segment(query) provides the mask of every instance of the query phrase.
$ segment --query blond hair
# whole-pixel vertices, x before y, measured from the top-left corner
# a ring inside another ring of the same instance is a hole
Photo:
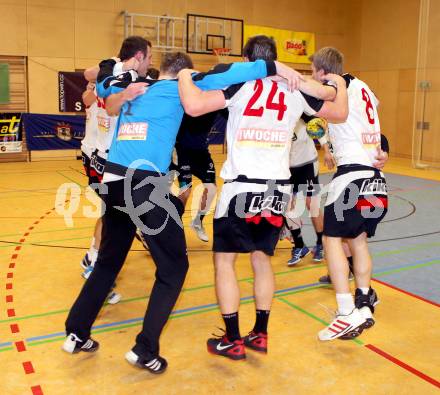
[[[309,59],[313,64],[316,70],[318,71],[322,69],[326,74],[331,73],[335,74],[342,75],[343,71],[343,63],[344,57],[342,53],[335,48],[331,47],[324,47],[319,50],[310,56]]]

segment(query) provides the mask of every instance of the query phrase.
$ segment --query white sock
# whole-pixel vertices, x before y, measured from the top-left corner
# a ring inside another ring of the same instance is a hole
[[[369,287],[365,288],[366,287],[360,287],[359,289],[361,290],[363,295],[368,295],[369,289]]]
[[[91,265],[93,268],[95,264],[98,256],[98,250],[93,247],[94,248],[90,247],[92,248],[87,253],[89,258],[91,262]]]
[[[351,313],[354,309],[355,308],[353,296],[349,293],[340,294],[336,293],[336,299],[338,307],[338,312],[343,315],[347,315]]]

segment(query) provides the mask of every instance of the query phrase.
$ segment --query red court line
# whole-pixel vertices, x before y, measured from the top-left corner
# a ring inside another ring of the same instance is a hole
[[[23,236],[27,237],[29,234],[29,232],[26,232]]]
[[[9,268],[13,269],[14,267],[15,269],[15,262],[11,262],[9,265]]]
[[[440,389],[440,382],[414,368],[400,360],[394,357],[382,350],[373,345],[369,344],[364,346],[376,353],[397,365],[402,368],[422,379]]]
[[[35,373],[34,367],[30,361],[26,361],[28,362],[23,362],[23,366],[25,373],[26,374],[30,374]]]
[[[8,279],[13,278],[13,273],[11,272],[9,272],[8,271],[7,276]]]
[[[14,309],[7,309],[7,313],[8,317],[15,317],[16,314]]]
[[[12,324],[10,325],[11,333],[18,333],[20,332],[18,324]]]
[[[21,250],[21,246],[17,246],[15,249],[15,251],[20,251]]]
[[[13,254],[11,258],[11,260],[15,260],[18,256],[18,254]]]
[[[16,346],[18,352],[22,352],[27,350],[26,349],[25,345],[23,341],[18,341],[20,342],[15,342],[15,346]]]
[[[430,304],[437,307],[440,307],[440,304],[439,304],[435,302],[424,298],[420,296],[407,291],[390,284],[376,279],[372,278],[372,282],[373,281],[377,282],[383,285],[398,291],[415,298]]]
[[[31,387],[32,394],[35,395],[44,395],[42,390],[41,386],[37,385],[39,386],[35,386]]]
[[[13,288],[13,287],[12,283],[7,283],[6,285],[6,289],[9,290]]]
[[[25,242],[25,238],[23,238],[18,241],[22,243]]]
[[[6,303],[12,303],[13,301],[13,295],[6,295]]]

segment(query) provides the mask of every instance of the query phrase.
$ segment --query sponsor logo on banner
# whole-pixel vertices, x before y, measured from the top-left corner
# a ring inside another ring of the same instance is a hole
[[[266,35],[273,38],[276,43],[278,55],[278,60],[282,62],[299,63],[305,63],[310,64],[309,56],[315,52],[315,34],[310,32],[298,32],[289,30],[272,28],[271,27],[252,25],[244,25],[244,41],[256,35]]]
[[[286,51],[294,55],[301,56],[307,56],[307,48],[306,41],[302,40],[289,40],[285,41],[285,51]]]
[[[273,148],[280,148],[285,147],[288,141],[288,134],[286,131],[280,130],[254,129],[256,128],[241,128],[237,133],[236,137],[236,141],[241,145],[249,145],[261,147],[263,146]]]
[[[72,130],[70,125],[66,123],[61,122],[56,125],[56,136],[62,140],[65,141],[70,141],[72,138]]]
[[[0,114],[0,152],[5,153],[18,152],[22,152],[21,118],[21,113],[6,113],[4,114]]]
[[[139,141],[142,140],[146,140],[148,127],[148,124],[144,122],[133,122],[121,124],[118,131],[118,135],[117,140],[135,140]]]

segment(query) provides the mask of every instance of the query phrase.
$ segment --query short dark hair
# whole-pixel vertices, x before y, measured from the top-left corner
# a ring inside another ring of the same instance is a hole
[[[148,68],[147,71],[147,77],[149,77],[156,80],[159,78],[160,72],[158,69],[154,68]]]
[[[175,76],[181,70],[187,68],[194,68],[193,63],[189,55],[185,53],[179,52],[169,52],[171,53],[166,53],[162,55],[160,70],[161,73],[167,73]]]
[[[343,71],[343,63],[344,57],[342,53],[335,48],[331,47],[324,47],[319,50],[310,56],[309,59],[313,64],[317,71],[322,70],[327,74],[331,73],[339,75],[342,75]]]
[[[147,57],[148,50],[152,48],[151,42],[142,37],[138,36],[129,36],[123,41],[118,57],[123,61],[127,60],[131,58],[139,51],[141,51]]]
[[[250,61],[254,61],[258,59],[262,59],[268,61],[273,61],[277,59],[277,52],[276,43],[274,39],[270,37],[263,35],[257,35],[249,38],[246,44],[243,49],[243,56],[247,58]]]

